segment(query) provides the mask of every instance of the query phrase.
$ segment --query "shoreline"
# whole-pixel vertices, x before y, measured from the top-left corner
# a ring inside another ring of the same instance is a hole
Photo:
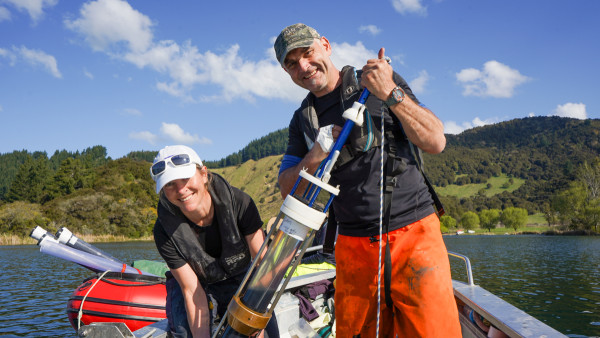
[[[502,233],[496,232],[478,231],[475,233],[465,233],[457,234],[456,231],[450,232],[442,233],[443,236],[463,236],[484,235],[488,236],[501,235],[533,235],[556,236],[598,236],[598,233],[591,230],[553,230],[539,231],[532,231],[510,232]],[[104,235],[86,235],[74,234],[79,238],[89,243],[127,242],[138,241],[153,241],[153,236],[147,236],[139,238],[129,238],[124,236]],[[32,245],[36,245],[37,241],[28,236],[4,235],[0,235],[0,246]]]
[[[120,242],[145,241],[153,241],[153,236],[148,236],[137,238],[129,238],[124,236],[104,235],[83,235],[75,233],[75,236],[88,243],[97,243]],[[0,246],[32,245],[36,245],[37,241],[32,238],[28,236],[6,235],[2,234],[0,237]]]
[[[459,236],[488,235],[492,236],[497,235],[532,235],[555,236],[596,236],[600,235],[600,234],[591,230],[547,230],[545,231],[531,231],[509,232],[504,233],[494,232],[484,232],[466,233],[462,233],[458,234],[456,231],[450,232],[442,233],[443,236]]]

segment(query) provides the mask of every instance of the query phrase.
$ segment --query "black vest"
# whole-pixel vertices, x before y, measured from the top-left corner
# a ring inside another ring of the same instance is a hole
[[[410,142],[406,136],[397,117],[393,114],[389,113],[391,121],[385,120],[385,150],[392,161],[389,161],[386,171],[387,181],[394,185],[393,177],[403,173],[406,169],[411,156],[423,177],[433,200],[439,216],[444,215],[444,209],[432,185],[427,178],[424,172],[421,150]],[[349,134],[347,142],[341,150],[338,158],[334,166],[334,170],[342,166],[370,149],[381,145],[382,136],[380,128],[381,120],[375,124],[369,111],[365,108],[363,126],[355,126]],[[302,103],[299,109],[302,117],[302,128],[308,149],[312,147],[319,133],[319,122],[313,102],[314,96],[310,92]],[[345,107],[351,107],[351,101],[357,101],[362,90],[360,83],[360,77],[363,72],[351,66],[345,66],[342,70],[341,99]],[[408,153],[402,149],[409,149]],[[387,107],[381,108],[389,111]],[[381,115],[380,120],[385,118]]]
[[[161,197],[157,209],[159,221],[166,233],[172,241],[180,255],[186,260],[198,277],[201,282],[211,284],[245,272],[251,261],[251,255],[247,244],[239,231],[236,218],[233,212],[237,203],[231,187],[225,179],[215,173],[211,173],[213,178],[209,192],[214,206],[215,216],[217,218],[222,247],[221,257],[216,258],[209,255],[200,244],[193,229],[197,225],[188,223],[188,219],[182,214],[180,210],[165,198]]]
[[[368,150],[381,144],[381,133],[378,127],[374,125],[373,118],[367,109],[364,110],[364,121],[362,126],[355,126],[349,134],[347,144],[341,149],[340,154],[333,168],[340,167],[359,154]],[[307,145],[310,150],[319,133],[319,124],[318,119],[313,102],[313,94],[309,93],[302,103],[299,109],[302,115],[302,128]],[[362,71],[356,71],[352,66],[345,66],[342,70],[341,99],[345,103],[344,106],[350,107],[353,102],[357,100],[362,90],[360,86],[360,77]]]

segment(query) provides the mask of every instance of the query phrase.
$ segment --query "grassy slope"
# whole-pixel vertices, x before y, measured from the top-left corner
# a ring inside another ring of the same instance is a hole
[[[277,155],[264,158],[257,161],[250,160],[238,166],[216,169],[212,169],[212,171],[221,175],[227,179],[232,185],[239,188],[249,194],[254,200],[258,208],[263,221],[266,222],[272,217],[276,216],[282,203],[282,199],[277,184],[277,176],[282,155]]]
[[[487,197],[502,193],[505,191],[512,192],[520,187],[525,181],[524,179],[513,178],[513,183],[509,184],[509,178],[504,174],[498,177],[492,177],[485,183],[460,185],[449,185],[445,187],[436,187],[436,192],[442,196],[454,196],[460,199],[461,198],[470,197],[475,195],[482,189]],[[491,188],[487,188],[487,183],[491,184]],[[506,183],[507,188],[503,188]]]
[[[277,176],[282,155],[277,155],[264,158],[257,161],[251,160],[237,166],[212,170],[225,177],[233,185],[248,193],[255,201],[264,222],[277,215],[282,202],[277,182]],[[451,185],[444,187],[437,187],[435,191],[444,196],[455,196],[459,198],[474,196],[482,189],[488,197],[506,191],[511,192],[517,189],[525,182],[521,179],[513,178],[513,183],[509,184],[509,178],[505,175],[497,177],[492,177],[486,183],[461,185]],[[544,231],[548,229],[546,222],[541,213],[529,216],[527,229],[519,229],[519,231]],[[491,231],[496,234],[515,233],[512,229],[498,228]],[[484,229],[477,229],[478,233],[488,232]],[[491,184],[491,188],[487,188],[487,183]],[[503,188],[504,183],[509,186]]]

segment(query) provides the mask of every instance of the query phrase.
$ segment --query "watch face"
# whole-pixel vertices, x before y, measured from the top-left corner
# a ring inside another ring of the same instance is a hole
[[[401,89],[396,88],[392,91],[392,95],[395,101],[400,102],[403,100],[404,96],[404,95]]]
[[[388,98],[385,103],[389,106],[388,107],[398,103],[402,102],[404,98],[405,97],[404,92],[401,88],[402,87],[397,87],[392,90],[392,91],[389,98]]]

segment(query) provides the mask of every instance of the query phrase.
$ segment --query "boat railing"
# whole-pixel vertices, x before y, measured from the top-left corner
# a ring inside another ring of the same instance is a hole
[[[454,257],[461,259],[465,262],[467,275],[467,280],[469,285],[473,286],[474,284],[472,270],[470,261],[468,257],[464,255],[449,251],[448,250],[448,255]]]

